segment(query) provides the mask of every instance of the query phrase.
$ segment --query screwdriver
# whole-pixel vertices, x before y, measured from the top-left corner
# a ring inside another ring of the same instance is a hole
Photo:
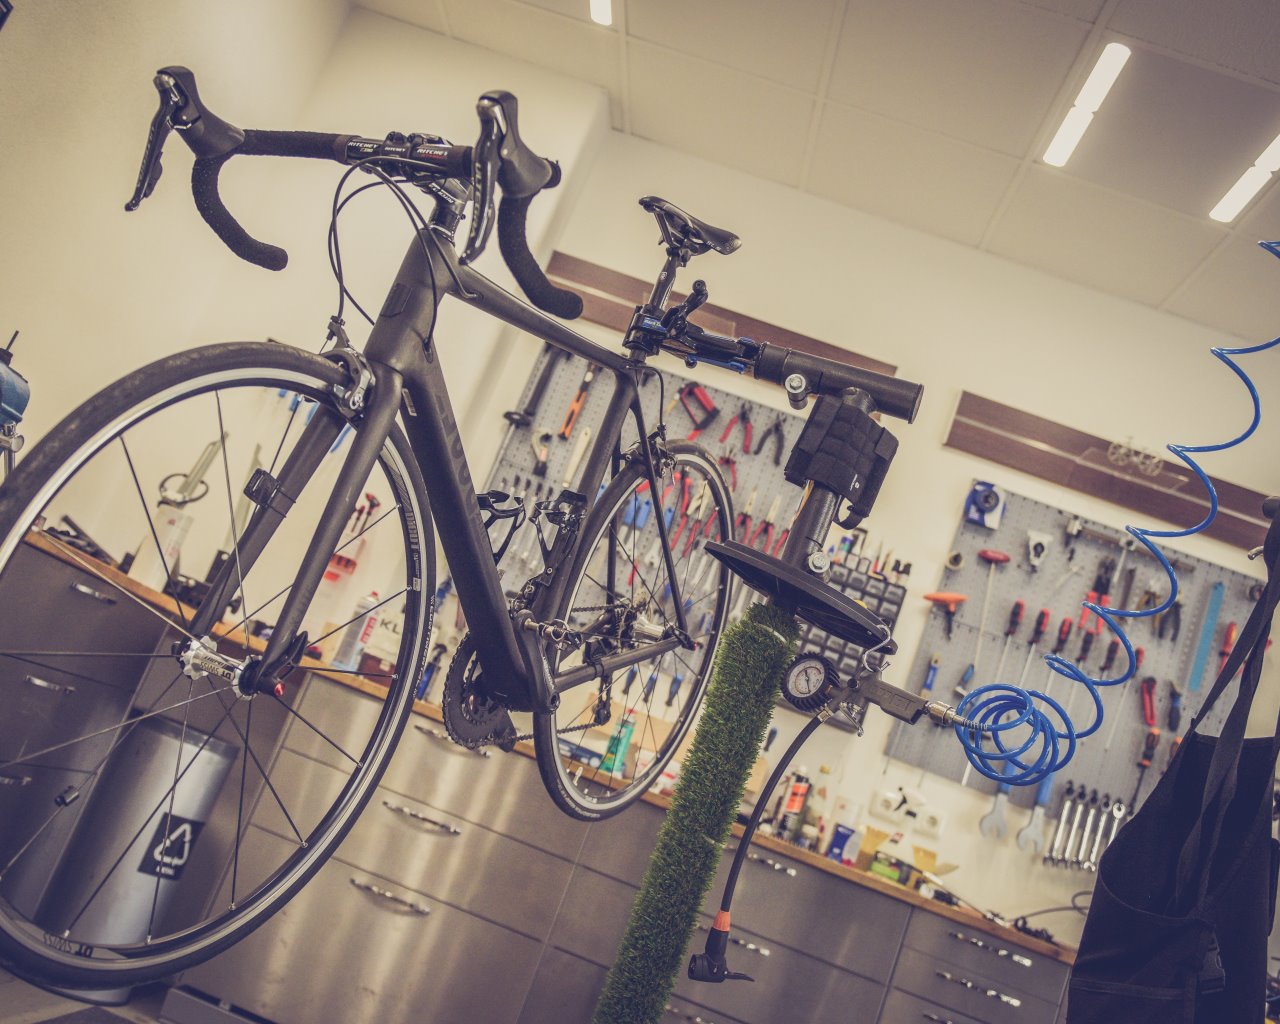
[[[1137,781],[1133,797],[1129,803],[1130,814],[1135,813],[1138,797],[1140,793],[1143,779],[1154,758],[1161,733],[1159,729],[1154,727],[1149,730],[1144,740],[1143,750],[1137,765],[1139,769]]]
[[[1017,632],[1023,620],[1025,605],[1024,601],[1018,599],[1012,607],[1005,635],[1005,641],[994,677],[997,682],[1002,679],[1003,668],[1010,644],[1013,637]]]
[[[1118,712],[1113,716],[1113,721],[1104,746],[1104,752],[1108,751],[1118,728],[1121,716]],[[1145,648],[1139,647],[1134,649],[1134,674],[1142,667],[1145,654]],[[1132,680],[1133,676],[1120,687],[1120,692],[1116,700],[1117,707],[1122,709],[1125,695],[1129,684]],[[1146,724],[1155,725],[1154,718]],[[1119,642],[1113,640],[1113,644]]]
[[[1067,616],[1061,621],[1052,655],[1060,657],[1065,649],[1071,635],[1074,625],[1073,617]],[[1048,669],[1048,678],[1044,692],[1047,698],[1050,694],[1057,674],[1051,665]]]
[[[1038,644],[1045,634],[1050,618],[1050,610],[1044,607],[1038,615],[1034,624],[1028,652],[1017,685],[1022,688],[1032,661],[1036,653]]]

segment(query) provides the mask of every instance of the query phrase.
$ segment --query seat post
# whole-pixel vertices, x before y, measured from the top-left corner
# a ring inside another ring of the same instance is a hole
[[[654,286],[648,305],[652,310],[661,311],[665,306],[675,281],[676,274],[679,268],[686,266],[692,254],[686,247],[667,246],[667,258]]]

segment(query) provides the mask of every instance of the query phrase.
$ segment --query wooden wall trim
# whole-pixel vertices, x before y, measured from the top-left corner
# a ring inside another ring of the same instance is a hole
[[[584,305],[583,318],[621,332],[630,324],[634,306],[646,302],[652,289],[651,283],[558,251],[552,255],[547,271],[549,278],[582,294]],[[716,333],[749,337],[887,375],[896,375],[897,366],[828,343],[724,307],[707,303],[691,318],[706,329]],[[686,293],[673,292],[679,302]]]
[[[1132,466],[1116,466],[1106,456],[1113,442],[968,392],[963,391],[945,445],[1184,528],[1202,519],[1210,508],[1202,484],[1186,466],[1175,460],[1159,459],[1159,473],[1147,476]],[[1262,515],[1263,494],[1214,478],[1220,512],[1205,534],[1246,550],[1262,543],[1269,522]]]

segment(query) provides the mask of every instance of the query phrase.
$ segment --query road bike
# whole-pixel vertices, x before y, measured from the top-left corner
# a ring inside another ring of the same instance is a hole
[[[0,694],[13,712],[0,735],[0,959],[40,983],[73,987],[131,985],[173,973],[213,956],[268,919],[319,869],[353,825],[394,753],[424,671],[436,594],[434,524],[469,631],[447,672],[441,706],[449,737],[469,748],[507,748],[529,735],[544,785],[560,810],[586,821],[617,813],[650,788],[689,734],[707,685],[735,574],[751,570],[712,553],[732,540],[732,496],[711,455],[646,418],[640,395],[662,381],[648,360],[663,352],[784,385],[797,409],[814,396],[863,395],[863,408],[911,420],[921,396],[917,385],[760,341],[714,335],[688,320],[707,292],[671,302],[676,273],[698,254],[734,252],[739,239],[653,196],[642,201],[662,231],[667,258],[647,303],[639,307],[616,353],[564,326],[582,310],[578,296],[551,285],[528,250],[524,222],[532,198],[559,181],[559,166],[536,155],[519,136],[516,98],[502,91],[480,96],[478,141],[463,147],[433,135],[391,133],[384,138],[238,129],[205,107],[189,69],[166,67],[154,79],[160,98],[131,209],[153,191],[166,138],[175,131],[195,154],[192,188],[197,210],[235,254],[265,268],[282,269],[287,254],[248,235],[221,201],[218,175],[233,155],[331,159],[392,189],[414,224],[408,248],[363,347],[350,342],[341,313],[346,299],[334,213],[329,242],[342,298],[320,355],[273,342],[216,344],[166,357],[101,390],[49,432],[0,492],[0,590],[7,612],[0,630]],[[573,486],[527,507],[524,496],[475,489],[437,354],[436,309],[450,297],[599,367],[615,388]],[[380,699],[360,742],[330,737],[295,707],[313,672],[351,681]],[[271,776],[272,755],[286,726],[318,734],[344,769],[326,792],[289,792]],[[815,575],[838,497],[811,483],[780,561]],[[287,855],[268,864],[246,847],[246,824],[259,802],[278,810],[292,836]],[[332,582],[378,549],[377,598],[335,612]],[[536,530],[543,564],[528,580],[505,579],[497,564],[516,530]],[[472,267],[495,227],[502,256],[532,305],[503,290]],[[698,541],[672,544],[671,493],[690,495]],[[370,657],[331,647],[350,627],[371,631]],[[469,209],[468,235],[460,253],[454,238]],[[172,472],[203,445],[191,472]],[[425,216],[408,197],[411,192],[432,202]]]

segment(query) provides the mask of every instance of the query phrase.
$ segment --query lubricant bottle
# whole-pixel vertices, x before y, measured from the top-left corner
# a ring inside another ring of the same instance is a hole
[[[787,794],[783,812],[776,834],[780,838],[794,842],[800,834],[804,821],[804,812],[810,796],[811,784],[806,768],[800,765],[794,774]]]
[[[629,709],[626,714],[617,732],[610,738],[604,759],[601,764],[601,770],[611,773],[623,772],[629,747],[636,725],[634,709]]]
[[[379,603],[378,593],[374,591],[358,601],[353,611],[352,621],[345,629],[340,643],[331,663],[336,668],[346,670],[354,670],[358,668],[361,654],[376,630],[378,619],[378,613],[375,606]]]

